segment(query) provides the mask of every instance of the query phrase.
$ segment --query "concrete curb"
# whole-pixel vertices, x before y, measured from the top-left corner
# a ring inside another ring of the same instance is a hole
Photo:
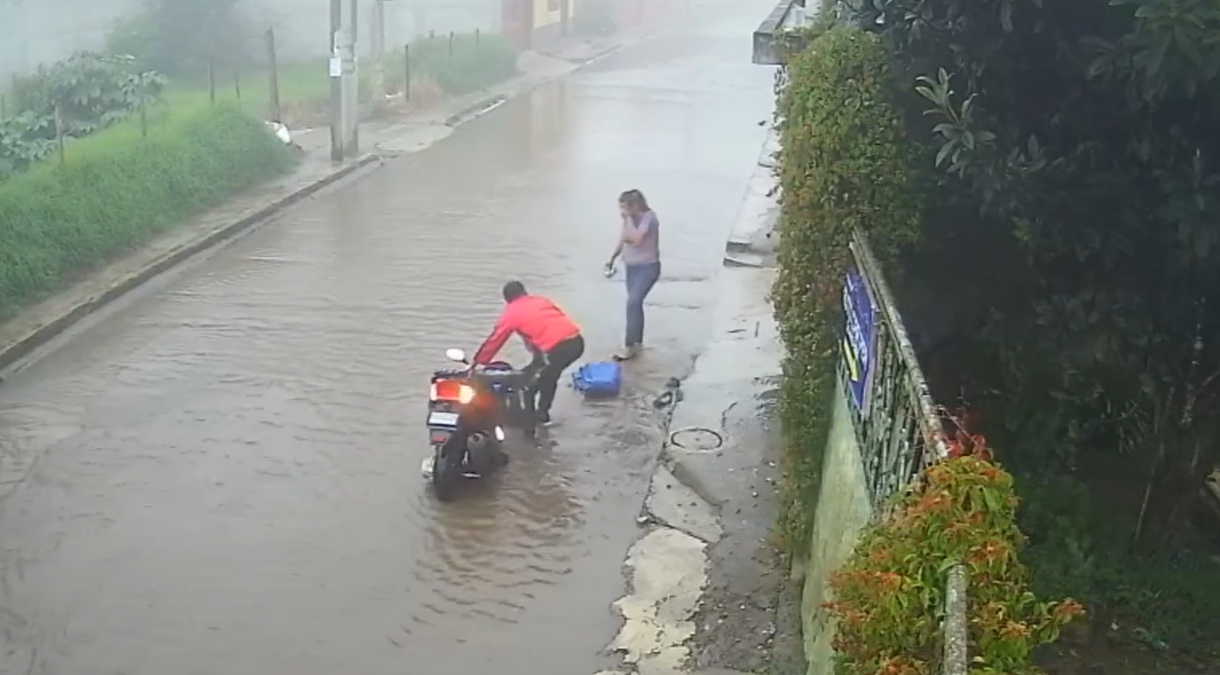
[[[93,313],[188,259],[244,231],[257,229],[280,212],[365,167],[382,159],[379,155],[370,153],[336,170],[325,177],[275,201],[253,213],[218,229],[201,238],[174,249],[151,264],[120,280],[100,293],[76,305],[50,322],[44,324],[16,342],[0,350],[0,370],[7,368],[47,343]]]
[[[445,125],[455,129],[468,122],[488,112],[516,96],[502,93],[489,96],[473,104],[462,109],[446,118]],[[517,96],[530,92],[559,78],[549,78],[541,81],[533,87],[527,87],[518,93]]]
[[[634,42],[650,37],[652,33],[643,37],[637,37],[621,44],[616,44],[582,59],[563,59],[575,64],[580,68],[587,66],[617,53],[630,44],[634,44]]]
[[[443,123],[448,127],[456,128],[477,118],[508,101],[538,89],[596,62],[613,55],[642,38],[634,38],[599,51],[589,57],[581,59],[570,59],[544,52],[537,52],[543,56],[572,64],[574,68],[568,72],[541,79],[515,92],[491,94],[447,117]]]

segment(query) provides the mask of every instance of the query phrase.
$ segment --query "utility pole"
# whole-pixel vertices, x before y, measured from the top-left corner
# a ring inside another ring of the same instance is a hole
[[[330,0],[330,50],[329,73],[331,85],[331,121],[331,161],[341,162],[344,156],[343,147],[344,130],[342,125],[343,119],[343,69],[340,32],[342,27],[342,0]]]
[[[348,74],[350,78],[348,89],[349,101],[349,117],[350,133],[348,143],[350,149],[349,156],[354,157],[359,154],[359,128],[360,118],[358,56],[359,0],[350,0],[351,4],[350,23],[349,31],[351,48],[350,55],[351,70]]]
[[[375,0],[373,11],[373,23],[371,41],[371,56],[373,60],[372,95],[372,103],[375,109],[380,111],[385,101],[386,84],[385,79],[385,0]]]

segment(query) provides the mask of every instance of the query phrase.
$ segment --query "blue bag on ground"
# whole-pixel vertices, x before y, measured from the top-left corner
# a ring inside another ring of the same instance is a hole
[[[582,366],[572,375],[574,387],[587,397],[594,398],[613,397],[620,394],[622,370],[620,364],[615,362],[591,362]]]

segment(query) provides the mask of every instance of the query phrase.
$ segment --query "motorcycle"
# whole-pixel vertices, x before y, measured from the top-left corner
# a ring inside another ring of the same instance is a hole
[[[462,479],[475,479],[488,476],[507,465],[508,457],[502,450],[506,428],[522,430],[528,438],[536,434],[536,421],[532,386],[535,373],[531,367],[520,371],[502,360],[481,367],[470,363],[462,349],[450,349],[445,352],[448,359],[465,365],[462,369],[436,370],[431,378],[427,427],[433,454],[423,462],[422,471],[440,501],[451,501]]]

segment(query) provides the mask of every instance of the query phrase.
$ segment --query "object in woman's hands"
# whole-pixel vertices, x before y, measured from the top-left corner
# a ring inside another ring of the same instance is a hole
[[[612,278],[616,274],[617,270],[613,262],[606,264],[603,269],[603,273],[606,278]]]

